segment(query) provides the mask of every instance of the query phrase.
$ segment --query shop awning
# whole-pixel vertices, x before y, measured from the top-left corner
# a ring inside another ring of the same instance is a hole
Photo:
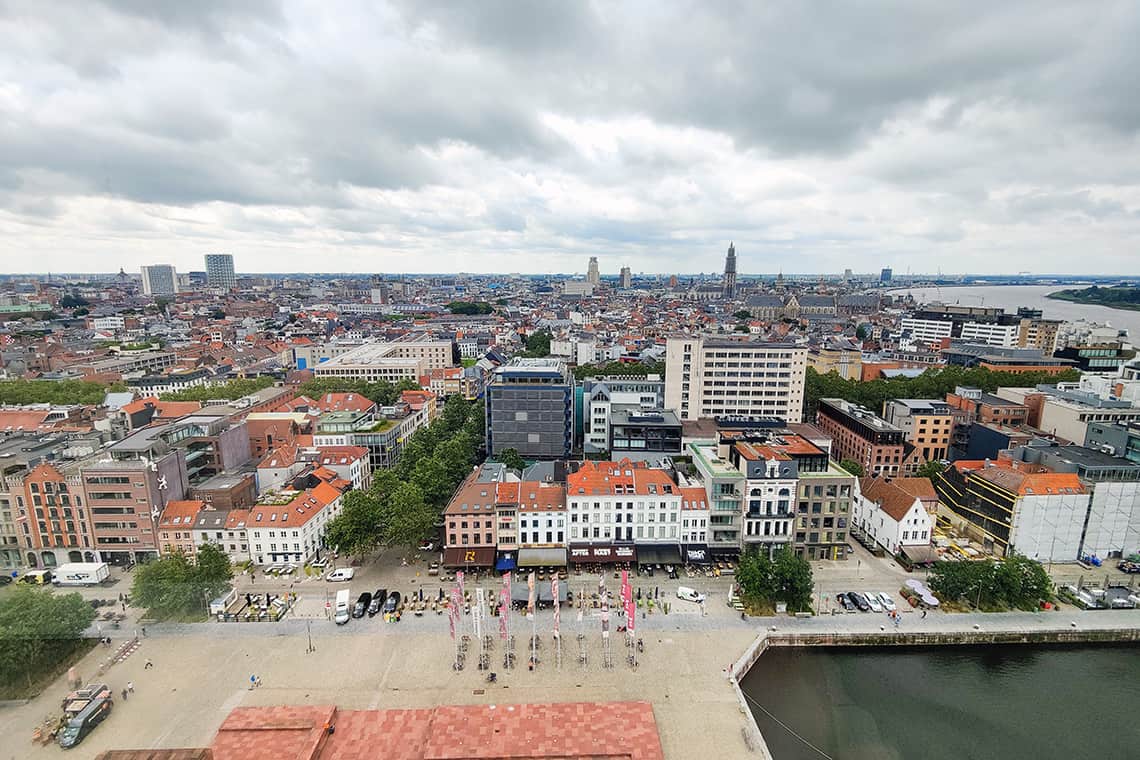
[[[676,545],[650,545],[652,546],[639,545],[637,549],[638,564],[646,565],[657,564],[680,564],[681,559],[680,548]]]
[[[513,570],[516,568],[516,561],[513,553],[505,553],[500,555],[496,562],[495,567],[496,570],[501,572]]]
[[[447,567],[459,568],[472,567],[492,567],[495,563],[495,555],[496,551],[494,547],[449,547],[444,550],[443,557],[443,565]]]
[[[511,594],[512,602],[519,603],[527,603],[529,598],[529,589],[527,583],[514,581],[511,585]],[[551,603],[553,599],[550,580],[535,583],[535,594],[536,602],[543,603]],[[568,583],[564,581],[559,583],[559,603],[567,602]]]
[[[711,563],[711,556],[707,548],[702,546],[686,546],[683,551],[685,563],[697,565]]]
[[[900,547],[901,553],[914,564],[930,564],[936,562],[938,558],[937,552],[932,545],[905,545]]]
[[[592,544],[570,544],[570,562],[577,564],[587,564],[592,563],[605,564],[634,562],[637,556],[635,547],[630,545]]]
[[[542,548],[520,549],[518,553],[518,567],[560,567],[566,565],[566,549],[559,548]]]

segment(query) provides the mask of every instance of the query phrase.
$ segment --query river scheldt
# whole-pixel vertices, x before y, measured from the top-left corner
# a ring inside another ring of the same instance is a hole
[[[1114,327],[1127,329],[1132,340],[1140,340],[1140,311],[1112,309],[1104,306],[1081,304],[1050,299],[1045,297],[1050,293],[1066,289],[1078,289],[1083,286],[1035,286],[975,286],[953,287],[923,287],[896,289],[888,291],[892,295],[912,294],[920,303],[939,301],[944,303],[971,306],[1001,307],[1011,312],[1022,306],[1041,309],[1045,318],[1072,321],[1083,319],[1110,324]]]
[[[835,760],[959,760],[990,758],[1045,760],[1136,757],[1140,751],[1140,722],[1135,719],[1136,688],[1140,681],[1140,647],[1135,645],[1047,646],[1013,644],[978,646],[871,648],[771,647],[757,661],[741,683],[744,694],[764,708],[751,708],[774,760],[818,760],[824,756],[793,735],[793,731]]]

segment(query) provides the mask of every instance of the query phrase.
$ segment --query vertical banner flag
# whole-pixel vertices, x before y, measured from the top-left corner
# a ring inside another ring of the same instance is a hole
[[[554,609],[554,614],[553,631],[555,638],[559,638],[560,616],[559,591],[559,579],[555,576],[551,581],[551,586]]]
[[[530,620],[534,618],[535,610],[535,590],[536,576],[534,571],[531,571],[528,576],[527,584],[528,586],[528,599],[527,616]]]
[[[456,581],[459,592],[461,598],[465,598],[465,586],[464,582],[465,578],[465,573],[462,571],[456,571]]]
[[[625,612],[627,619],[627,630],[630,637],[632,638],[635,632],[636,610],[634,600],[631,598],[625,601]]]
[[[482,641],[483,631],[483,623],[486,606],[485,591],[481,586],[476,589],[476,602],[473,608],[472,613],[474,633],[478,641]]]
[[[512,599],[511,590],[511,579],[512,573],[509,571],[502,576],[502,587],[500,591],[500,638],[505,641],[509,636],[509,617],[511,610]]]
[[[458,586],[452,589],[449,607],[449,613],[451,617],[452,634],[454,638],[454,631],[455,623],[459,620],[461,613],[462,598]]]

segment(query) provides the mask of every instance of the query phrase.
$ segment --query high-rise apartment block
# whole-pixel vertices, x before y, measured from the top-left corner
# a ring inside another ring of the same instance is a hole
[[[493,457],[508,449],[515,449],[525,459],[556,459],[569,457],[573,449],[574,435],[574,378],[562,360],[521,358],[516,357],[508,364],[496,369],[485,391],[487,453]]]
[[[734,416],[752,416],[775,417],[798,423],[802,416],[807,348],[790,344],[758,342],[696,336],[670,337],[667,341],[665,402],[666,408],[676,411],[681,420]]]
[[[237,283],[234,266],[233,256],[229,254],[206,254],[205,259],[207,286],[211,288],[217,288],[229,290],[237,288]]]
[[[620,273],[620,287],[623,289],[629,289],[632,283],[631,270],[629,266],[622,266]]]
[[[151,296],[170,296],[178,293],[178,278],[174,267],[170,265],[160,264],[141,267],[143,294]]]

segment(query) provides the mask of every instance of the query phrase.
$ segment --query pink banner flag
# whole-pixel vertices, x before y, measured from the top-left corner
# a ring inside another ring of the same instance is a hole
[[[535,572],[531,571],[528,576],[527,584],[528,586],[528,604],[527,613],[528,617],[533,617],[535,610],[535,590],[536,576]]]
[[[499,612],[499,626],[500,638],[505,641],[508,637],[508,620],[510,612],[510,598],[509,586],[500,590],[500,594],[499,603],[500,607]]]
[[[554,614],[553,631],[556,638],[559,634],[560,618],[559,590],[559,579],[556,577],[551,580],[551,586],[554,609]]]
[[[464,583],[465,577],[465,573],[462,571],[456,571],[456,581],[460,596],[463,597],[465,593],[465,587]]]
[[[636,613],[636,608],[633,600],[631,599],[625,601],[625,609],[627,620],[627,630],[630,636],[633,636],[635,631]]]

